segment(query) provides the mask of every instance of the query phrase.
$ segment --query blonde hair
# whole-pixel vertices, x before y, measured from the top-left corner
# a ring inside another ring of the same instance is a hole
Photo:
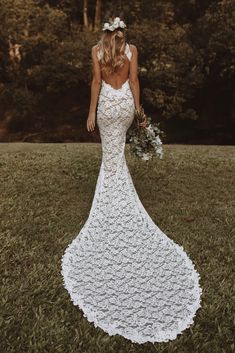
[[[118,28],[113,31],[104,31],[98,43],[98,50],[100,57],[101,70],[108,74],[116,72],[124,65],[125,61],[125,57],[126,35],[125,30]]]

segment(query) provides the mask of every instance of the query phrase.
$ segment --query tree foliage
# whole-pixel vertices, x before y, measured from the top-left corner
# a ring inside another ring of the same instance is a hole
[[[139,71],[141,83],[141,98],[146,109],[159,121],[171,121],[175,120],[190,121],[208,121],[211,126],[221,125],[223,120],[228,125],[235,121],[235,108],[232,102],[234,97],[235,45],[234,27],[235,19],[235,4],[233,0],[190,0],[166,0],[152,1],[136,0],[131,3],[127,1],[87,0],[1,0],[0,11],[0,102],[2,114],[0,120],[4,120],[4,111],[12,111],[12,119],[18,121],[10,126],[17,131],[21,123],[29,128],[40,126],[39,121],[44,121],[46,108],[41,108],[52,94],[60,99],[72,91],[76,92],[78,105],[84,106],[82,119],[86,119],[85,112],[89,104],[89,94],[91,74],[91,46],[98,41],[102,22],[107,16],[114,15],[123,16],[128,25],[127,40],[137,46],[139,55]],[[220,117],[216,116],[217,105],[223,106],[219,110]],[[211,102],[215,98],[215,108],[211,109]]]

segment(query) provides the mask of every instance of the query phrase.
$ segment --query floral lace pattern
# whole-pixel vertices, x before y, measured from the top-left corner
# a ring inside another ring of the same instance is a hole
[[[63,283],[68,292],[73,303],[81,308],[85,317],[97,327],[101,328],[110,335],[118,334],[136,343],[169,341],[174,339],[193,323],[193,319],[200,304],[202,290],[199,283],[200,276],[192,262],[182,247],[177,244],[161,231],[148,214],[140,200],[137,193],[127,166],[124,152],[125,146],[126,133],[134,117],[134,102],[128,79],[120,89],[116,89],[103,81],[98,101],[97,122],[100,132],[102,147],[102,160],[90,213],[84,225],[79,233],[66,249],[62,257],[62,270]]]

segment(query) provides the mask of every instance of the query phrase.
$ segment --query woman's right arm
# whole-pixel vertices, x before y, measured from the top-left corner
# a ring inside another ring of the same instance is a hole
[[[99,93],[101,86],[101,72],[100,67],[97,56],[97,50],[96,46],[93,46],[91,52],[92,56],[92,60],[93,76],[91,86],[91,95],[89,113],[87,120],[87,130],[89,131],[93,131],[95,127],[96,111]]]
[[[132,91],[135,105],[135,109],[136,107],[137,111],[140,107],[140,88],[138,74],[138,52],[136,46],[132,44],[131,47],[132,57],[130,61],[130,70],[129,77],[130,87]]]

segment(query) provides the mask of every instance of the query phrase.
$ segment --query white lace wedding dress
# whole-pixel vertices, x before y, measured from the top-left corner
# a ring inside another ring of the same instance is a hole
[[[128,79],[120,89],[116,89],[103,81],[98,102],[97,119],[102,145],[102,161],[97,181],[94,197],[88,218],[80,232],[68,246],[62,258],[62,269],[63,283],[68,292],[73,303],[81,308],[85,317],[97,327],[101,328],[110,335],[118,334],[137,343],[170,341],[174,339],[193,323],[193,319],[197,310],[200,306],[202,290],[199,283],[200,276],[184,249],[164,234],[153,221],[146,211],[138,196],[126,163],[124,152],[127,130],[132,123],[134,111],[134,102]],[[128,43],[126,47],[126,56],[131,60],[131,52]]]

